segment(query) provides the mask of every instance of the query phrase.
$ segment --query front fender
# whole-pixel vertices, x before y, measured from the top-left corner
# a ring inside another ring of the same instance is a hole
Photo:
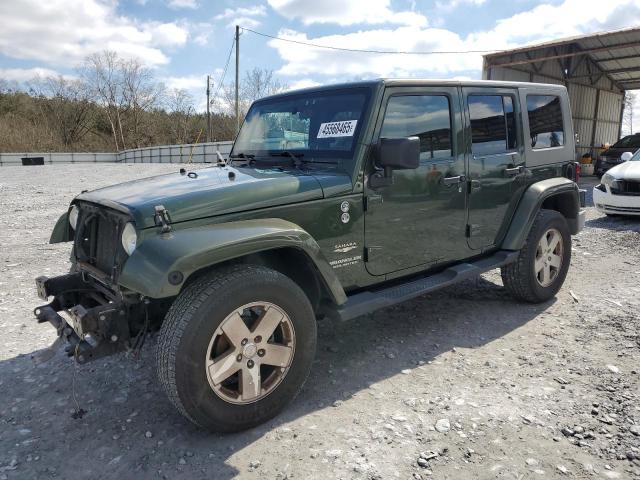
[[[60,216],[55,225],[51,234],[49,242],[50,244],[59,243],[65,242],[73,240],[73,238],[68,218],[68,212],[66,212]]]
[[[177,295],[185,281],[196,271],[229,260],[262,251],[286,247],[294,247],[304,252],[315,265],[336,304],[344,303],[346,296],[341,284],[312,236],[300,227],[282,219],[272,218],[240,221],[176,230],[166,234],[157,234],[144,239],[125,264],[119,278],[119,285],[151,298],[164,298]],[[175,284],[169,281],[169,273],[174,281],[177,275],[172,272],[181,272],[182,282]]]
[[[507,233],[502,243],[502,249],[511,250],[518,250],[522,248],[538,213],[546,200],[562,195],[563,204],[560,209],[567,219],[572,234],[577,233],[582,228],[579,224],[581,216],[580,207],[580,197],[578,185],[571,180],[561,177],[555,177],[531,184],[524,193],[519,203]]]

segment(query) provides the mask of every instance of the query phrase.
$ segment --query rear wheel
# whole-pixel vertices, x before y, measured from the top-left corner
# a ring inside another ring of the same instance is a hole
[[[197,425],[215,431],[237,431],[255,426],[275,416],[297,395],[308,375],[315,354],[316,324],[312,308],[305,294],[292,280],[278,272],[259,266],[238,265],[216,271],[195,281],[182,292],[169,310],[160,332],[157,354],[157,363],[159,379],[167,395],[180,412]]]
[[[504,285],[511,295],[520,300],[535,303],[543,302],[553,297],[561,287],[566,277],[570,263],[571,255],[571,237],[565,218],[559,212],[541,209],[519,254],[517,261],[502,267],[501,272]]]

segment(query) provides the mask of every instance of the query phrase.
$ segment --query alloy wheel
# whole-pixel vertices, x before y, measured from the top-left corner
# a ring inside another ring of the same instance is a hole
[[[549,228],[541,237],[537,246],[535,261],[535,272],[537,282],[543,287],[548,287],[555,281],[559,274],[562,266],[564,257],[562,236],[558,229],[553,228]]]
[[[295,334],[292,322],[288,315],[276,305],[269,302],[254,302],[240,307],[228,315],[216,330],[208,346],[205,365],[208,382],[215,393],[225,401],[236,404],[246,404],[258,401],[270,394],[283,380],[290,368],[295,353]]]

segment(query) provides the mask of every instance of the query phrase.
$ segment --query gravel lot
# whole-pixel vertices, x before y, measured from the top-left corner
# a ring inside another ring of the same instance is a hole
[[[177,165],[62,165],[39,167],[0,167],[0,480],[42,478],[236,478],[452,479],[483,478],[640,478],[640,220],[605,218],[589,207],[587,227],[574,241],[573,263],[565,285],[555,300],[538,306],[515,303],[504,293],[498,272],[344,324],[320,322],[317,362],[301,395],[280,417],[254,430],[235,435],[213,435],[198,430],[182,418],[166,400],[154,377],[154,338],[148,340],[138,360],[122,354],[79,367],[61,353],[46,349],[56,339],[52,326],[36,324],[31,311],[40,302],[35,293],[33,277],[65,273],[70,245],[47,245],[48,236],[58,215],[78,191],[177,169]]]

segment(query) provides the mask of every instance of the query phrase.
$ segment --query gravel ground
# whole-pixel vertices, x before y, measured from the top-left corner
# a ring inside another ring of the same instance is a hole
[[[234,435],[214,435],[199,431],[173,410],[156,383],[153,357],[155,338],[149,339],[138,360],[122,354],[79,367],[59,351],[52,355],[47,348],[55,338],[53,327],[36,324],[31,311],[39,302],[32,283],[35,276],[62,274],[68,269],[69,245],[47,245],[49,233],[58,215],[78,191],[179,168],[174,165],[62,165],[39,167],[0,167],[0,176],[0,446],[0,479],[65,478],[239,478],[450,479],[485,478],[640,478],[640,318],[640,220],[608,219],[589,207],[586,229],[574,239],[573,261],[566,283],[556,299],[541,305],[516,304],[504,293],[498,272],[344,324],[320,322],[317,360],[302,394],[280,417],[254,430]]]

